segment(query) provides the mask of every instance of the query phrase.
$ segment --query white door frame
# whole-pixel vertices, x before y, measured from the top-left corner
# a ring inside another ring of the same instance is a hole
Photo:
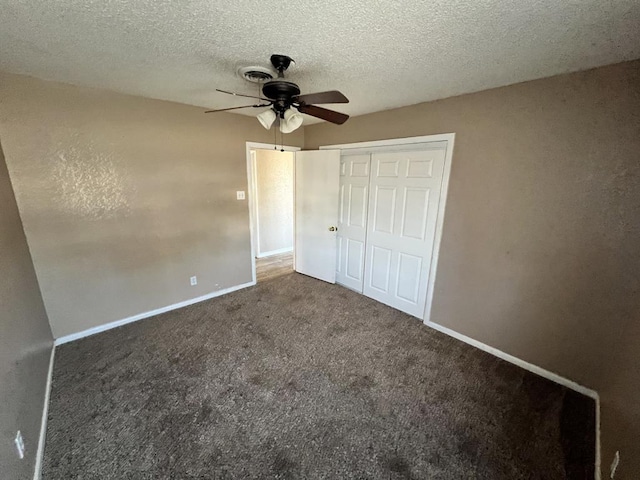
[[[251,152],[254,150],[274,150],[274,144],[270,144],[254,142],[246,142],[247,186],[247,200],[249,209],[250,227],[251,251],[252,273],[252,284],[256,285],[256,258],[257,224],[256,202],[257,196],[256,171],[254,171]],[[279,151],[282,150],[290,152],[300,151],[301,147],[287,146],[280,146],[276,149]],[[294,199],[294,220],[295,218],[295,197]],[[294,170],[294,179],[295,177],[295,161],[293,166]]]
[[[435,235],[431,259],[431,264],[429,272],[425,310],[423,317],[423,323],[431,325],[431,312],[433,301],[434,289],[442,234],[450,175],[455,137],[455,133],[391,139],[377,141],[321,146],[318,149],[334,149],[347,150],[354,152],[355,150],[376,148],[395,147],[405,147],[415,144],[442,141],[446,141],[447,143],[443,176],[436,222]]]

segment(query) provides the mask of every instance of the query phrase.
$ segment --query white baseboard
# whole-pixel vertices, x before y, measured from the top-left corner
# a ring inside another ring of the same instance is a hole
[[[279,249],[266,252],[257,254],[255,258],[262,258],[280,254],[292,252],[293,251],[293,247],[289,247],[287,248]]]
[[[568,379],[499,350],[441,325],[431,322],[424,322],[427,326],[432,328],[495,356],[554,382],[597,400],[599,394],[594,390],[590,389]]]
[[[601,416],[600,401],[599,396],[596,399],[596,451],[595,480],[601,480],[601,464],[602,466],[601,457]]]
[[[575,382],[542,368],[506,353],[446,327],[432,322],[424,321],[425,325],[495,356],[531,372],[589,397],[595,400],[596,408],[596,413],[595,480],[601,480],[601,456],[600,433],[600,401],[599,394],[594,390],[583,386]]]
[[[255,281],[234,286],[181,302],[150,311],[141,313],[136,315],[88,329],[83,331],[56,338],[55,343],[56,346],[112,329],[130,323],[158,315],[170,311],[181,308],[220,296],[245,288],[255,285]]]
[[[33,479],[36,480],[40,480],[43,460],[46,436],[49,403],[52,381],[52,377],[55,353],[55,345],[52,345],[48,370],[44,402],[37,451]]]

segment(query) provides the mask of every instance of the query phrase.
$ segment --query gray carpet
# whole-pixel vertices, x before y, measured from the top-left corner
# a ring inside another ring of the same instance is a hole
[[[594,401],[423,326],[418,320],[338,286],[329,285],[298,274],[290,274],[238,292],[132,324],[59,347],[56,354],[42,479],[233,479],[238,478],[415,479],[593,479],[594,450]]]

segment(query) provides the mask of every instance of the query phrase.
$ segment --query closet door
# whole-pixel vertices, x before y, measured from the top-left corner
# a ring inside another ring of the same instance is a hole
[[[364,294],[383,303],[420,318],[424,315],[428,280],[444,166],[446,142],[436,142],[428,145],[425,150],[387,153],[374,153],[371,157],[370,192],[366,242],[366,262],[364,280]]]
[[[336,282],[361,293],[363,292],[366,232],[369,186],[370,154],[364,155],[350,155],[341,157],[340,174],[340,192],[338,230],[338,257],[336,277]]]

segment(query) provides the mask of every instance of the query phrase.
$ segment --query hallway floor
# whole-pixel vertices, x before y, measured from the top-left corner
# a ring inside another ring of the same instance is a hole
[[[257,282],[259,282],[288,274],[293,272],[293,252],[289,252],[287,253],[260,258],[256,258],[256,272]]]

